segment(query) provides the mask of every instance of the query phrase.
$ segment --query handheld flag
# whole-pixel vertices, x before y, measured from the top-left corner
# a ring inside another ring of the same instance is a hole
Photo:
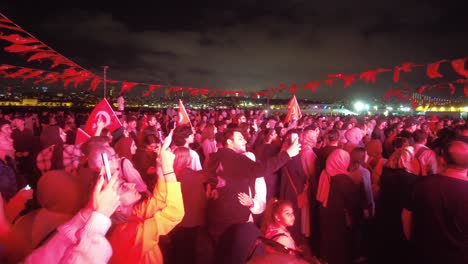
[[[295,94],[290,100],[288,104],[288,112],[284,121],[285,124],[291,121],[292,120],[297,120],[301,118],[302,116],[299,105],[295,96]]]
[[[190,126],[192,126],[188,115],[183,104],[181,100],[179,98],[179,102],[178,104],[179,108],[178,112],[179,120],[177,125],[183,125],[190,124]]]
[[[77,129],[77,130],[75,142],[75,145],[79,145],[87,141],[90,137],[90,135],[80,128]]]
[[[106,127],[112,132],[121,127],[122,125],[112,108],[106,99],[102,99],[100,103],[97,104],[91,113],[86,123],[84,131],[90,135],[95,135],[97,128],[97,124],[98,120],[102,120],[104,123],[104,127]]]

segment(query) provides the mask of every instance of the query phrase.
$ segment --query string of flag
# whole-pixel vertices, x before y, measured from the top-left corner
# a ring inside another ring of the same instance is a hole
[[[462,84],[464,88],[464,94],[468,97],[468,71],[465,67],[466,57],[449,60],[443,59],[427,64],[421,64],[410,62],[405,62],[400,65],[389,68],[381,68],[364,71],[358,74],[346,74],[342,73],[328,74],[327,79],[318,81],[312,81],[302,84],[295,84],[287,85],[282,82],[276,87],[253,92],[247,92],[243,89],[227,90],[212,88],[200,88],[159,84],[151,84],[131,81],[105,80],[110,84],[120,85],[120,93],[129,92],[138,86],[144,86],[148,88],[141,95],[147,96],[159,89],[165,88],[167,93],[176,93],[185,92],[191,95],[199,95],[211,97],[216,96],[250,96],[255,98],[262,97],[271,97],[277,93],[288,91],[292,94],[296,94],[298,87],[315,92],[318,87],[323,85],[331,87],[338,81],[343,81],[343,87],[347,88],[359,80],[368,83],[376,83],[377,75],[393,71],[393,83],[399,83],[401,73],[410,73],[415,68],[425,67],[427,77],[432,80],[445,77],[439,71],[441,63],[450,63],[453,71],[465,79],[459,79],[449,83],[432,85],[426,84],[416,88],[420,94],[432,89],[449,88],[450,94],[455,94],[457,85]],[[103,78],[87,70],[58,52],[39,40],[5,16],[0,13],[0,39],[9,43],[4,49],[6,52],[25,55],[27,62],[51,62],[50,69],[60,67],[67,67],[62,72],[50,71],[7,65],[0,65],[0,76],[6,78],[21,78],[25,80],[31,79],[36,84],[51,84],[62,81],[66,89],[71,83],[76,88],[86,82],[90,91],[96,91],[104,82]],[[398,93],[392,89],[385,95],[387,99],[389,94]]]

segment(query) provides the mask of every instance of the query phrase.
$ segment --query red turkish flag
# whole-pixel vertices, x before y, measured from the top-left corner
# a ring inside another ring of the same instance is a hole
[[[430,64],[428,64],[426,71],[427,76],[432,79],[441,78],[444,76],[439,73],[439,69],[440,63],[445,62],[447,61],[445,60],[441,60]]]
[[[79,145],[87,141],[91,136],[80,128],[79,129],[78,127],[75,141],[75,145]]]
[[[132,82],[123,82],[122,85],[121,89],[120,94],[124,93],[126,91],[131,91],[131,89],[135,87],[135,86],[139,84],[140,83]]]
[[[320,82],[316,81],[312,81],[310,82],[309,82],[303,85],[303,89],[310,89],[314,92],[315,92],[317,88],[320,84]]]
[[[9,65],[3,64],[4,65],[0,65],[0,70],[6,70],[16,68],[16,66]]]
[[[456,90],[455,86],[451,83],[448,83],[448,86],[450,90],[450,94],[453,95],[455,94]]]
[[[112,132],[121,127],[122,125],[112,108],[106,99],[102,99],[100,103],[97,104],[91,113],[86,123],[84,131],[90,135],[95,135],[97,128],[97,123],[100,118],[104,123],[104,127],[108,128]]]
[[[25,38],[17,34],[12,34],[10,35],[0,35],[0,39],[2,39],[10,42],[16,44],[24,44],[39,43],[39,41],[37,39],[33,38]]]
[[[190,124],[188,125],[192,126],[188,115],[182,102],[183,101],[179,99],[179,104],[178,102],[179,109],[178,114],[179,118],[178,125],[183,125]]]
[[[346,88],[350,86],[355,80],[355,75],[348,75],[343,77],[344,83],[344,88]]]
[[[163,85],[157,85],[151,84],[150,83],[149,88],[143,95],[145,97],[152,93],[155,90],[163,87]]]
[[[465,69],[465,64],[466,58],[462,58],[464,59],[460,59],[452,60],[451,63],[452,67],[456,73],[465,77],[466,78],[468,78],[468,70]]]
[[[297,84],[293,84],[290,88],[290,93],[295,94],[297,90]]]
[[[40,59],[50,58],[58,56],[57,54],[51,51],[40,51],[42,52],[38,52],[29,57],[27,61],[28,62],[36,60],[42,60]]]
[[[302,116],[302,114],[299,105],[295,96],[295,94],[290,100],[288,104],[288,112],[286,117],[284,121],[285,124],[292,120],[297,120],[301,118]]]
[[[37,77],[43,74],[45,72],[42,70],[37,70],[33,71],[29,74],[28,75],[24,75],[22,78],[23,80],[30,79]]]
[[[333,86],[333,80],[328,79],[324,81],[325,84],[331,87]]]
[[[25,45],[14,44],[4,48],[5,51],[12,53],[21,53],[32,52],[40,50],[40,48],[46,48],[48,47],[42,44],[33,45],[29,46]]]
[[[88,91],[96,91],[97,88],[101,82],[101,79],[96,77],[97,78],[95,78],[91,81],[90,88],[89,86]]]
[[[26,68],[22,68],[13,73],[8,74],[3,77],[8,78],[15,78],[22,77],[22,76],[30,74],[33,70],[34,69]]]

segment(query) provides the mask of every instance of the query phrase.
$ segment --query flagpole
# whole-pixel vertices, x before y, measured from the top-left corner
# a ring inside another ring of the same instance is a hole
[[[104,92],[104,99],[106,99],[107,95],[107,89],[106,85],[107,83],[106,79],[106,75],[108,67],[109,66],[102,66],[103,68],[103,76],[104,84],[103,82]]]

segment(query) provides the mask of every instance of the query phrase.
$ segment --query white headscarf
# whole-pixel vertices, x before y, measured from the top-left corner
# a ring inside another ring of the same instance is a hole
[[[317,195],[316,197],[317,201],[321,202],[323,207],[326,207],[327,205],[330,189],[330,178],[337,175],[342,174],[349,175],[347,170],[350,163],[350,157],[349,153],[342,149],[335,149],[329,156],[326,161],[326,168],[321,172],[318,188]]]

